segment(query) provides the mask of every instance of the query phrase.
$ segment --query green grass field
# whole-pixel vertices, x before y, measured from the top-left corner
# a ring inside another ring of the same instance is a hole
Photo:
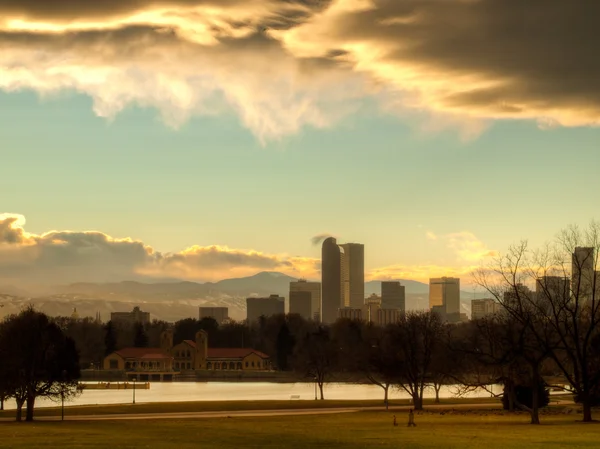
[[[527,414],[503,415],[498,412],[489,413],[451,414],[429,413],[416,416],[417,428],[405,428],[406,413],[397,413],[400,426],[392,427],[393,412],[359,412],[354,413],[327,415],[208,419],[125,421],[0,423],[0,448],[76,448],[80,447],[103,448],[217,448],[221,449],[258,448],[448,448],[480,447],[488,449],[525,448],[597,448],[600,443],[600,425],[577,422],[581,415],[557,415],[543,416],[541,426],[529,426]]]

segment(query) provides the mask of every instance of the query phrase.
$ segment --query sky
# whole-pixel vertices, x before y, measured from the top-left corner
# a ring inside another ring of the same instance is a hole
[[[320,247],[312,243],[313,236],[334,235],[341,242],[364,242],[367,279],[412,279],[426,282],[430,276],[460,276],[464,286],[470,283],[470,271],[524,238],[540,246],[569,224],[585,225],[598,216],[600,150],[600,66],[595,43],[600,41],[600,3],[594,1],[418,0],[111,0],[96,3],[74,0],[0,0],[0,285],[94,281],[182,279],[204,282],[274,270],[312,279],[319,278]]]

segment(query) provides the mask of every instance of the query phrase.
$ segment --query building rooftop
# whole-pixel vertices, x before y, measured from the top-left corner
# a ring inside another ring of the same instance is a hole
[[[136,359],[150,359],[154,360],[159,359],[170,359],[173,357],[160,348],[142,348],[130,347],[115,351],[115,353],[125,359],[135,358]]]

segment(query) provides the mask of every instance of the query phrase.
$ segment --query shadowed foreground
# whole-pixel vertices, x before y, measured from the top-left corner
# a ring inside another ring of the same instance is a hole
[[[460,415],[446,414],[434,414],[416,415],[417,428],[406,428],[406,413],[397,413],[399,427],[392,427],[393,412],[360,412],[337,415],[264,417],[260,418],[225,418],[221,419],[75,422],[0,423],[0,447],[15,448],[53,447],[70,448],[82,447],[157,448],[237,448],[241,447],[282,448],[362,448],[367,447],[390,448],[421,448],[430,447],[459,448],[483,446],[487,449],[522,448],[596,448],[600,437],[600,425],[577,422],[581,415],[562,415],[544,416],[542,426],[530,426],[526,415],[509,415],[477,413]]]

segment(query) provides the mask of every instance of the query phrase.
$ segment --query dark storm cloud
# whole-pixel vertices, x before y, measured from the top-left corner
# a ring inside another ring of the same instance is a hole
[[[537,119],[546,125],[582,126],[600,124],[600,62],[595,48],[600,39],[600,1],[527,0],[169,0],[160,1],[0,0],[0,89],[13,90],[26,88],[44,92],[71,88],[91,96],[98,115],[111,117],[131,103],[158,108],[168,125],[177,126],[194,114],[222,112],[226,107],[214,105],[214,98],[222,99],[241,116],[242,123],[263,140],[297,132],[304,126],[327,127],[358,108],[365,97],[375,96],[387,110],[419,110],[444,117],[453,123],[499,118]]]
[[[480,116],[524,116],[557,115],[565,122],[596,122],[600,116],[600,60],[597,56],[597,44],[600,40],[600,2],[591,0],[374,0],[371,5],[330,15],[302,30],[302,26],[284,39],[291,51],[304,54],[311,51],[322,54],[362,46],[354,55],[362,70],[371,69],[375,76],[395,83],[398,88],[421,89],[431,106],[456,110],[471,110]],[[320,32],[311,43],[310,32]]]

